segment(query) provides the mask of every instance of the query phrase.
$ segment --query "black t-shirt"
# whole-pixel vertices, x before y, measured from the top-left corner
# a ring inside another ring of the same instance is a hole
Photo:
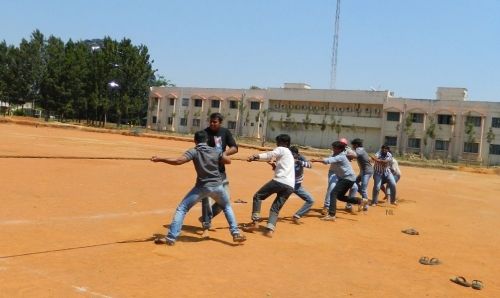
[[[205,130],[208,135],[208,139],[207,143],[210,147],[214,147],[218,151],[222,152],[226,151],[226,147],[237,147],[236,141],[234,139],[231,132],[226,128],[222,127],[221,126],[217,132],[213,132],[208,126]],[[224,164],[220,164],[219,170],[223,173],[225,172],[225,168]]]

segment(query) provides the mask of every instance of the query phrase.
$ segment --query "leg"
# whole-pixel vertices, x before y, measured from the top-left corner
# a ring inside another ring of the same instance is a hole
[[[279,183],[273,180],[271,180],[264,185],[255,193],[253,197],[252,216],[252,221],[259,221],[261,217],[260,213],[261,211],[261,201],[264,200],[270,196],[271,194],[276,193],[279,191]]]
[[[335,185],[337,181],[338,180],[336,175],[332,173],[329,173],[328,178],[327,190],[325,196],[323,209],[322,214],[325,215],[327,214],[330,202],[330,198],[331,192],[335,186]]]
[[[374,182],[372,194],[372,205],[376,205],[378,202],[378,196],[381,186],[382,178],[383,174],[381,174],[375,173],[373,177],[374,178]]]
[[[392,173],[389,173],[388,176],[386,176],[388,186],[390,191],[390,196],[389,194],[391,204],[395,204],[396,202],[396,182]]]
[[[210,189],[213,191],[213,197],[216,201],[217,204],[221,209],[224,213],[227,221],[229,225],[231,235],[235,235],[239,234],[239,231],[237,222],[232,208],[230,202],[229,196],[224,187],[221,185]]]
[[[212,209],[210,205],[210,199],[209,197],[205,197],[201,199],[202,203],[202,213],[201,220],[203,229],[209,229],[211,226],[211,220],[213,216]]]
[[[294,189],[291,187],[287,185],[281,183],[275,182],[279,184],[279,188],[276,192],[277,196],[273,202],[270,209],[269,218],[267,228],[272,231],[274,231],[278,219],[279,213],[279,212],[291,194],[293,193]]]
[[[210,219],[211,219],[217,216],[223,210],[220,205],[219,205],[216,203],[214,203],[211,208],[212,215]],[[225,190],[229,197],[230,197],[229,186],[229,182],[227,179],[226,173],[222,173],[223,179],[223,186]]]
[[[364,172],[361,176],[360,187],[360,191],[362,198],[367,199],[368,199],[367,189],[369,181],[372,175],[373,174],[364,174]]]
[[[305,201],[303,206],[295,213],[294,217],[299,218],[306,214],[310,210],[313,205],[314,201],[311,195],[303,188],[301,184],[295,186],[295,188],[294,193],[298,196]]]
[[[168,241],[169,240],[173,242],[176,240],[180,233],[185,215],[199,200],[200,194],[202,194],[201,188],[194,187],[190,192],[186,195],[178,206],[174,215],[173,219],[166,237]]]
[[[332,191],[330,198],[329,215],[329,217],[333,217],[334,218],[336,214],[336,202],[337,198],[343,198],[347,192],[352,186],[355,182],[345,179],[339,179],[339,180],[336,184],[336,185]]]

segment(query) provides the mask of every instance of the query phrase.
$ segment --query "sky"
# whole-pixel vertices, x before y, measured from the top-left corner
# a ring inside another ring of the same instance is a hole
[[[285,83],[306,83],[315,89],[330,89],[331,67],[336,5],[336,0],[167,0],[160,1],[72,0],[0,0],[0,39],[17,46],[23,38],[28,39],[34,30],[38,29],[46,36],[54,35],[65,41],[109,37],[119,40],[129,37],[135,45],[143,44],[148,47],[157,75],[162,75],[180,87],[247,88],[251,86],[279,88]],[[391,90],[396,96],[419,99],[435,99],[437,87],[459,87],[468,89],[469,99],[500,102],[500,0],[426,0],[412,1],[390,0],[342,0],[340,7],[340,24],[337,63],[336,89],[349,90]]]

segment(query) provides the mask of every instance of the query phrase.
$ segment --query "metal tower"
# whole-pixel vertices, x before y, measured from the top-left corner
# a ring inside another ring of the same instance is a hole
[[[335,89],[336,85],[336,74],[337,62],[338,50],[339,28],[340,8],[340,4],[341,0],[337,0],[336,12],[335,21],[335,25],[333,43],[332,50],[331,71],[331,76],[330,87],[331,89]]]

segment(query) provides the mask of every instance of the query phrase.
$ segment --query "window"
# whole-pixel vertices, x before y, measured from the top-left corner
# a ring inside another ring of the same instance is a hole
[[[200,125],[200,119],[192,119],[192,126],[195,127],[199,127]]]
[[[449,145],[449,141],[441,140],[436,140],[435,143],[435,150],[438,151],[448,151]]]
[[[200,99],[194,99],[194,107],[202,107],[202,100]]]
[[[173,123],[173,117],[168,117],[167,119],[167,123],[168,125],[172,125]]]
[[[500,155],[500,145],[494,144],[490,144],[489,150],[489,154],[496,155]]]
[[[395,121],[399,122],[400,120],[400,113],[398,112],[387,112],[387,121]]]
[[[187,118],[181,118],[180,121],[180,126],[187,126]]]
[[[474,127],[480,127],[481,125],[481,117],[477,116],[467,116],[466,119],[466,124],[471,123],[472,123]]]
[[[422,113],[411,113],[411,118],[413,123],[423,123],[423,118],[424,118]]]
[[[420,149],[420,143],[421,139],[417,138],[409,138],[408,141],[408,146],[409,148]]]
[[[158,117],[154,116],[152,118],[152,123],[155,124],[156,124],[157,120],[157,118]]]
[[[260,102],[256,101],[252,101],[251,104],[250,109],[255,110],[259,110],[260,108]]]
[[[452,115],[450,115],[438,114],[437,120],[438,124],[448,125],[452,125],[453,124],[453,120]]]
[[[228,128],[229,129],[235,129],[236,127],[236,122],[234,121],[229,121],[227,122]]]
[[[175,99],[171,98],[170,97],[169,102],[170,106],[174,106],[175,104]]]
[[[492,120],[492,127],[495,128],[500,128],[500,118],[493,117]]]
[[[182,106],[186,107],[189,106],[189,98],[182,98]]]
[[[465,144],[464,142],[464,153],[478,153],[479,145],[479,143],[470,143],[466,142]]]
[[[237,109],[238,107],[238,102],[234,100],[230,100],[232,101],[229,101],[229,108],[232,109]],[[276,104],[275,107],[277,108]]]
[[[219,108],[220,106],[220,100],[212,100],[211,103],[211,107],[214,108]]]
[[[397,146],[397,137],[393,136],[385,136],[385,142],[384,142],[386,145],[394,147]]]
[[[250,126],[253,127],[254,125],[254,123],[252,121]]]

